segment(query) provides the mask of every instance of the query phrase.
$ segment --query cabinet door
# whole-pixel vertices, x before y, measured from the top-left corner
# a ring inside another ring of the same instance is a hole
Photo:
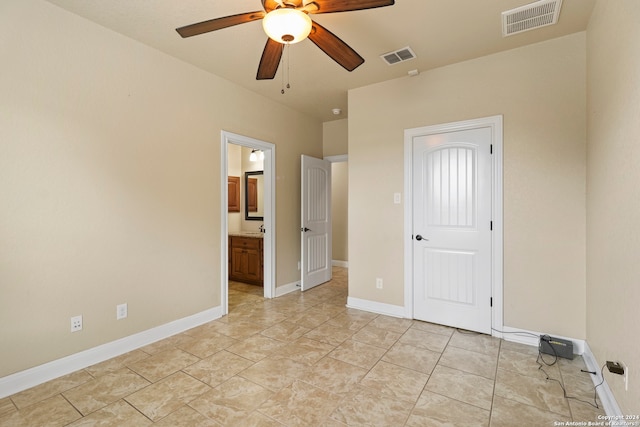
[[[228,212],[240,212],[240,177],[234,176],[228,176]]]

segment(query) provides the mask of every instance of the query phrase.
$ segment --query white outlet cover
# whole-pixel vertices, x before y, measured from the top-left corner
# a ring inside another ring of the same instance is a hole
[[[75,316],[71,318],[71,332],[74,332],[81,331],[83,326],[82,325],[82,317],[81,315],[79,316]]]
[[[119,320],[126,318],[128,315],[128,307],[126,303],[122,304],[117,305],[116,314],[116,319]]]

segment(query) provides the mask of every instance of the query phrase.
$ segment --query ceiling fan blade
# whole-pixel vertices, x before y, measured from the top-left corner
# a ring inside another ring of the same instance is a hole
[[[255,11],[210,20],[177,28],[176,31],[184,38],[202,34],[240,24],[262,19],[265,15],[265,11]]]
[[[308,13],[315,14],[324,13],[341,12],[361,10],[394,5],[395,1],[393,0],[315,0],[306,7]]]
[[[352,71],[363,63],[364,59],[354,50],[343,41],[328,30],[313,21],[311,33],[307,37],[316,45],[339,64],[349,71]]]
[[[273,79],[277,71],[282,56],[284,45],[275,41],[268,37],[260,62],[257,73],[256,79],[259,80]]]

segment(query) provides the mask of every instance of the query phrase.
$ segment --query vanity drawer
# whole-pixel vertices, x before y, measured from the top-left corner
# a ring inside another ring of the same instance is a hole
[[[261,247],[262,239],[258,238],[245,237],[239,236],[230,236],[230,244],[232,248],[237,248],[252,249],[259,250]]]

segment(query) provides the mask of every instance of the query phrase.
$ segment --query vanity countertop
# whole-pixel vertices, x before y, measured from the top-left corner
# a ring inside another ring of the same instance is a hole
[[[262,239],[264,235],[264,233],[257,231],[241,231],[237,232],[228,232],[229,236],[246,237],[254,238],[258,238]]]

